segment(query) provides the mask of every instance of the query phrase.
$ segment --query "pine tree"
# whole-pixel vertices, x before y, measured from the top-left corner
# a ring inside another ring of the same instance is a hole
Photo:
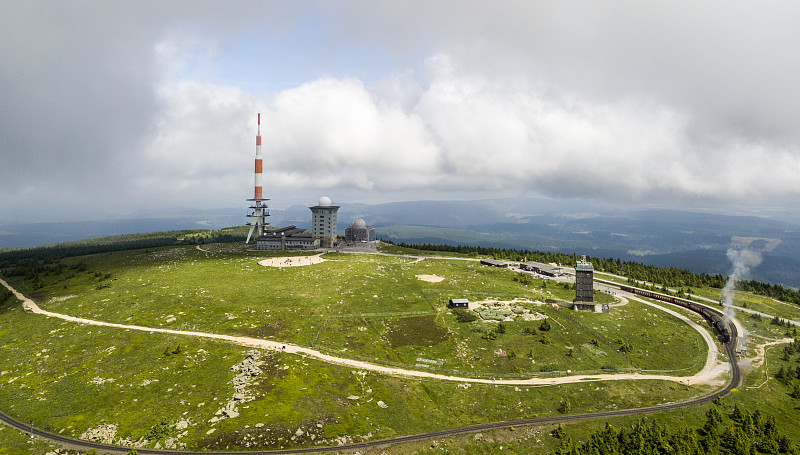
[[[793,386],[792,390],[790,394],[791,397],[796,399],[800,398],[800,385],[796,381]]]

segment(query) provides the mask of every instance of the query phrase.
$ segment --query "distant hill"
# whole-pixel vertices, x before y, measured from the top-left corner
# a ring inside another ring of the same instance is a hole
[[[584,254],[599,257],[610,257],[662,266],[675,266],[698,272],[728,274],[732,266],[725,253],[730,248],[751,248],[763,252],[763,263],[752,270],[752,279],[800,288],[800,225],[761,217],[724,215],[663,209],[626,210],[578,201],[558,201],[530,198],[510,198],[495,200],[469,201],[419,201],[378,204],[342,204],[338,217],[340,234],[358,217],[375,227],[378,235],[396,241],[416,243],[460,244]],[[245,208],[185,212],[171,217],[145,216],[133,219],[83,222],[58,222],[0,226],[0,247],[32,246],[102,236],[179,229],[216,228],[245,224]],[[291,224],[310,228],[310,212],[307,206],[295,205],[281,210],[271,208],[270,224],[280,226]]]
[[[764,261],[752,271],[752,279],[800,288],[800,225],[764,218],[748,216],[733,216],[661,209],[622,211],[554,210],[551,204],[540,209],[510,200],[505,201],[441,202],[414,202],[368,206],[347,206],[341,210],[340,221],[350,213],[357,215],[376,227],[378,235],[392,240],[413,243],[448,243],[563,252],[624,259],[661,266],[676,266],[698,272],[729,274],[732,265],[726,255],[728,248],[750,248],[762,252]]]

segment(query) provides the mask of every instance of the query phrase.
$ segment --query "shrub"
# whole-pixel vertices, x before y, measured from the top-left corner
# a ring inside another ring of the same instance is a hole
[[[571,405],[569,401],[567,400],[562,400],[557,409],[557,411],[563,414],[565,414],[569,413],[571,409]]]
[[[472,311],[459,308],[455,308],[457,309],[453,309],[453,314],[454,313],[458,322],[463,323],[467,323],[472,322],[478,319],[478,316]]]
[[[168,422],[163,419],[161,422],[153,426],[149,431],[145,437],[149,441],[159,441],[167,438],[173,436],[174,431],[173,430]]]
[[[544,319],[542,323],[540,325],[539,329],[543,331],[549,331],[551,328],[551,326],[549,322],[549,319]]]

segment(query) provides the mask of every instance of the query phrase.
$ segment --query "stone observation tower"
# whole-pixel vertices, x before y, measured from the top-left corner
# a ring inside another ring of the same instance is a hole
[[[320,238],[320,247],[329,248],[333,247],[336,242],[337,228],[337,213],[340,206],[333,206],[329,197],[322,197],[316,206],[310,207],[312,214],[312,231],[314,238]]]
[[[593,266],[591,262],[586,260],[585,255],[577,263],[575,267],[575,288],[576,294],[573,302],[575,310],[581,310],[596,311],[593,295]]]

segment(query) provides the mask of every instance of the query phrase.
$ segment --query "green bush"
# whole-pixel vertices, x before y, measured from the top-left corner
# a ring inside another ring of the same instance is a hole
[[[567,400],[562,400],[557,409],[559,413],[565,414],[569,413],[571,409],[571,405],[569,401]]]
[[[542,323],[540,325],[539,329],[543,331],[549,331],[551,328],[551,326],[549,322],[549,319],[544,319]]]
[[[149,431],[145,437],[149,441],[160,441],[168,438],[173,436],[174,430],[167,421],[163,420],[161,422],[153,426]]]
[[[472,322],[478,319],[478,316],[472,311],[459,308],[455,308],[457,309],[453,309],[453,312],[456,317],[456,320],[461,323],[467,323]]]

